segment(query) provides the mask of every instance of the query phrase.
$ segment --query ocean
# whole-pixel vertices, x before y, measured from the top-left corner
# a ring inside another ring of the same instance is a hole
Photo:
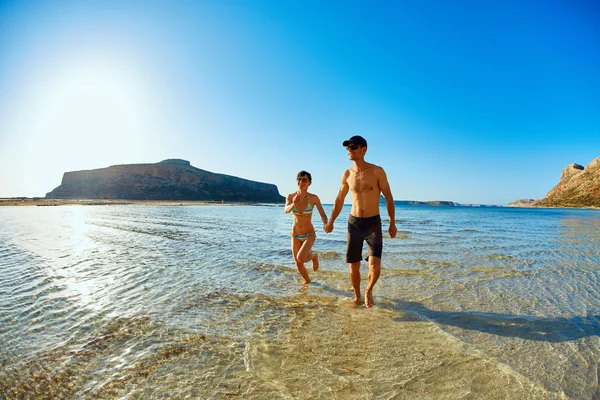
[[[345,206],[331,234],[324,234],[318,213],[313,219],[318,235],[314,249],[320,256],[319,272],[307,265],[313,284],[302,286],[290,252],[291,215],[283,213],[283,206],[172,206],[116,205],[106,206],[0,207],[0,399],[231,399],[599,399],[600,327],[600,212],[591,210],[399,206],[396,211],[398,234],[393,240],[386,233],[389,220],[383,206],[384,246],[381,277],[374,290],[375,308],[353,307],[347,266],[344,261],[349,206]],[[368,267],[362,263],[363,291]],[[332,205],[324,205],[329,216]]]

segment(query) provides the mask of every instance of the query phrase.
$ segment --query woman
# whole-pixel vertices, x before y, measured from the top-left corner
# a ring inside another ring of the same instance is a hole
[[[305,284],[309,284],[311,281],[304,265],[305,262],[312,261],[313,270],[317,271],[319,267],[318,255],[311,251],[316,238],[315,228],[312,224],[311,220],[314,207],[316,206],[324,225],[328,220],[321,203],[320,199],[314,194],[308,193],[308,189],[312,182],[311,174],[305,171],[300,171],[297,175],[297,180],[298,190],[294,193],[289,194],[286,199],[285,212],[294,214],[294,220],[291,235],[291,244],[294,260],[299,273],[304,278]]]

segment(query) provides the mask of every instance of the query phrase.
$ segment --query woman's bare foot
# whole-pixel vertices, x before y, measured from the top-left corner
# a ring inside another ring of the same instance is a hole
[[[365,304],[367,308],[372,308],[375,304],[373,300],[372,291],[373,290],[367,290],[369,291],[365,291]]]
[[[318,271],[319,267],[319,262],[318,253],[317,255],[315,252],[314,257],[312,260],[313,267],[313,271]]]
[[[361,302],[361,298],[359,297],[355,297],[355,298],[353,302],[353,303],[355,306],[359,306]]]

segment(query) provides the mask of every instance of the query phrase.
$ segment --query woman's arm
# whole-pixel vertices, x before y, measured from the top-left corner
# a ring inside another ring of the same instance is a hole
[[[316,200],[314,203],[321,217],[321,219],[324,225],[326,225],[328,221],[327,215],[326,214],[323,208],[320,200],[318,196],[314,195],[313,196]]]
[[[284,209],[285,213],[287,213],[291,212],[296,205],[296,202],[294,201],[296,198],[296,193],[292,193],[287,196],[285,207]]]

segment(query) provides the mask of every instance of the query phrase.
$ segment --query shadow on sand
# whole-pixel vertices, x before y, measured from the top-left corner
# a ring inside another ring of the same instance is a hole
[[[577,316],[569,318],[546,318],[534,316],[465,311],[455,312],[444,312],[432,310],[421,303],[378,297],[376,296],[375,300],[378,308],[388,309],[408,313],[404,316],[393,319],[398,322],[407,321],[414,321],[416,317],[441,325],[457,327],[462,329],[471,330],[507,337],[517,337],[528,340],[552,342],[572,341],[589,336],[600,336],[600,316],[596,315],[590,316]],[[318,284],[323,290],[334,293],[339,296],[348,297],[349,292]]]

